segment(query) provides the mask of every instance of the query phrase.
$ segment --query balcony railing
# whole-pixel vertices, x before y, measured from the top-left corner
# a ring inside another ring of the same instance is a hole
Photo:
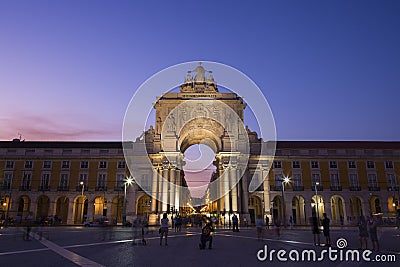
[[[67,186],[60,186],[56,189],[59,191],[69,191],[69,187]]]
[[[293,189],[293,191],[304,191],[304,186],[301,186],[297,185],[292,187]]]
[[[333,191],[342,191],[342,186],[338,185],[333,185],[335,186],[330,186],[330,190]]]
[[[76,191],[82,191],[82,185],[81,187],[80,185],[76,187]],[[88,189],[88,186],[84,186],[84,191],[88,191],[89,187]]]
[[[30,191],[31,190],[31,186],[20,186],[19,189],[21,191]]]
[[[323,191],[323,186],[322,185],[318,185],[316,186],[314,185],[310,188],[315,191],[316,188],[317,190],[318,191]]]
[[[50,191],[50,186],[48,185],[41,185],[40,187],[39,185],[38,191]]]
[[[97,186],[95,189],[95,191],[107,191],[107,187],[105,186]]]
[[[1,188],[1,190],[11,190],[11,185],[2,185]]]
[[[389,186],[388,189],[388,191],[399,191],[399,186]]]
[[[272,191],[282,191],[282,185],[276,185],[272,186],[271,184],[270,189]]]
[[[361,187],[359,186],[350,186],[349,189],[351,191],[361,191]]]
[[[378,186],[368,186],[368,190],[371,191],[380,191],[380,187]]]

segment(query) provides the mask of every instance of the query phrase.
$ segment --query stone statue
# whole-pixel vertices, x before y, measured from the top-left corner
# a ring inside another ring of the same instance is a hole
[[[205,80],[205,74],[206,70],[200,65],[203,63],[199,62],[199,66],[197,66],[195,70],[192,71],[195,72],[196,72],[195,78],[194,78],[196,82],[204,82]]]

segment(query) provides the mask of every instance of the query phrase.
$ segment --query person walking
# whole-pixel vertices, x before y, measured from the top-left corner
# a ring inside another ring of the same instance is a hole
[[[269,229],[269,224],[270,220],[268,216],[269,215],[266,215],[265,220],[266,225],[266,229]]]
[[[211,222],[208,222],[202,229],[201,235],[200,238],[200,242],[199,247],[201,250],[205,249],[207,241],[208,242],[209,242],[208,248],[212,250],[212,246],[214,229]]]
[[[258,241],[262,241],[263,237],[263,221],[261,215],[258,215],[255,222],[256,222],[257,236]]]
[[[360,245],[359,249],[362,250],[363,248],[363,240],[365,244],[365,249],[368,249],[368,238],[369,236],[368,231],[367,222],[364,216],[362,214],[359,218],[358,222],[359,234],[359,239]]]
[[[293,218],[291,215],[289,219],[290,229],[293,229],[293,222],[294,224]]]
[[[330,219],[328,218],[326,213],[323,213],[322,225],[323,227],[323,233],[325,237],[325,246],[331,247],[330,232]]]
[[[380,249],[377,234],[377,228],[378,224],[376,219],[372,216],[369,218],[368,225],[369,234],[372,244],[374,252],[375,251],[379,251]]]
[[[316,216],[314,215],[312,218],[312,231],[314,240],[314,244],[315,246],[319,246],[320,244],[320,233],[319,229],[318,220]]]
[[[167,240],[168,234],[168,225],[169,221],[167,217],[167,213],[165,213],[164,212],[163,217],[161,220],[160,237],[160,245],[161,247],[162,243],[163,236],[165,236],[165,246],[168,246]]]

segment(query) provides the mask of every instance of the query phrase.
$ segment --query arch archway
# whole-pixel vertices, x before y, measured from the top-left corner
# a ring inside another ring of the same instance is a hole
[[[305,200],[303,196],[299,195],[300,196],[294,196],[292,200],[292,216],[294,224],[306,224],[305,202]]]
[[[49,197],[45,195],[42,195],[38,197],[37,201],[37,205],[36,218],[39,218],[46,217],[49,215],[50,201]]]
[[[343,197],[342,197],[338,195],[333,195],[335,196],[332,196],[330,201],[331,207],[331,219],[333,224],[341,224],[344,219],[346,216],[345,203]]]
[[[321,219],[324,217],[322,216],[325,211],[325,205],[323,197],[320,195],[314,195],[311,200],[311,204],[313,216],[318,216],[316,217]]]
[[[94,218],[97,219],[101,218],[102,217],[106,217],[107,215],[107,199],[103,196],[99,196],[94,199]]]
[[[381,214],[382,212],[382,206],[380,197],[374,195],[370,197],[369,206],[370,204],[370,209],[373,215],[374,214]]]
[[[278,218],[282,221],[283,221],[282,204],[282,200],[281,196],[275,196],[272,201],[272,216],[274,220],[274,218]]]
[[[150,213],[151,203],[151,199],[148,195],[144,195],[140,197],[139,197],[137,201],[137,215],[139,216],[143,216],[147,219]]]
[[[251,195],[249,198],[248,204],[250,217],[250,222],[251,224],[255,224],[255,219],[259,216],[263,217],[263,213],[262,202],[261,198],[255,195]]]
[[[30,207],[31,201],[29,197],[25,195],[18,197],[18,201],[17,216],[23,218],[24,218],[28,216],[30,211]]]
[[[55,215],[57,215],[59,222],[66,224],[67,223],[68,215],[69,202],[69,198],[65,196],[61,196],[57,198],[56,203],[56,211]]]
[[[76,224],[80,224],[84,222],[87,218],[88,200],[85,196],[79,195],[81,196],[77,196],[74,201],[74,223]]]
[[[115,223],[122,223],[122,217],[123,205],[123,201],[124,197],[122,196],[117,196],[113,198],[112,205],[112,220],[115,220]]]
[[[357,220],[360,216],[365,214],[363,207],[362,199],[360,197],[356,196],[352,196],[350,199],[349,203],[350,209],[349,219],[352,220]]]

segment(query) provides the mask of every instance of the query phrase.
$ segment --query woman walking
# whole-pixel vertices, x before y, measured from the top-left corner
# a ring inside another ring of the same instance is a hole
[[[167,242],[168,232],[168,224],[169,220],[168,220],[166,212],[165,214],[164,212],[163,217],[161,220],[160,237],[160,245],[161,247],[162,243],[163,236],[165,236],[165,246],[168,246]]]

